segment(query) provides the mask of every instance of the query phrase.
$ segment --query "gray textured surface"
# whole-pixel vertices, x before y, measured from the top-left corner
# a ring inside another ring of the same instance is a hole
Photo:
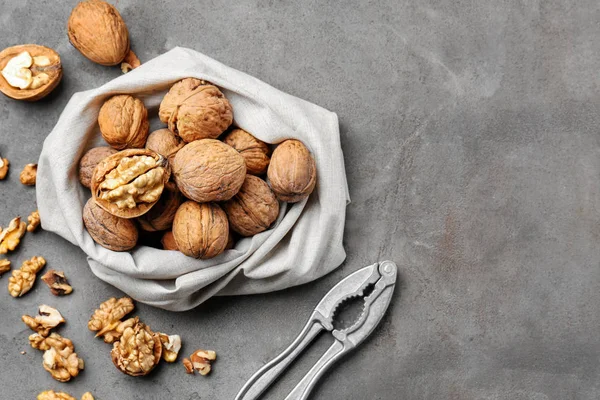
[[[599,5],[597,1],[434,1],[330,2],[144,1],[120,1],[118,6],[129,26],[135,50],[143,62],[177,45],[194,48],[288,92],[339,113],[351,195],[345,240],[348,256],[346,263],[331,275],[312,284],[279,293],[251,297],[219,298],[181,315],[139,305],[138,314],[154,328],[182,334],[185,354],[200,345],[215,349],[220,357],[210,378],[186,376],[181,365],[164,365],[147,378],[129,378],[116,371],[109,358],[109,346],[93,338],[84,325],[98,303],[119,292],[96,279],[89,270],[82,252],[49,233],[27,235],[21,248],[10,258],[17,264],[36,253],[46,257],[51,267],[65,270],[76,290],[70,297],[57,299],[40,283],[26,297],[16,300],[0,289],[0,398],[31,399],[44,388],[63,389],[77,396],[90,389],[100,399],[231,399],[247,378],[291,341],[320,297],[342,276],[378,259],[391,258],[401,266],[402,284],[387,316],[370,341],[333,369],[315,395],[316,399],[596,399],[600,397],[600,246],[600,142]],[[17,214],[26,215],[35,207],[33,191],[17,182],[21,166],[36,159],[44,140],[72,93],[99,85],[119,75],[119,70],[93,65],[69,45],[64,27],[74,1],[0,1],[0,47],[30,42],[51,46],[61,54],[65,70],[64,82],[48,100],[30,105],[0,98],[0,153],[13,162],[9,180],[0,184],[0,226]],[[56,383],[41,367],[41,354],[27,347],[28,329],[18,320],[23,313],[33,313],[40,302],[58,306],[69,322],[59,332],[72,339],[87,369],[70,384]],[[329,343],[322,339],[268,397],[279,400]]]

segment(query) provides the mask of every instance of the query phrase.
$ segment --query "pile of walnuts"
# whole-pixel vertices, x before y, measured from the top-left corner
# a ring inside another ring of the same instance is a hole
[[[114,251],[129,251],[137,245],[140,239],[160,235],[163,250],[177,250],[190,257],[205,259],[215,257],[234,245],[234,235],[249,237],[269,229],[279,215],[279,201],[294,203],[307,198],[316,186],[316,166],[313,157],[304,144],[297,140],[285,140],[274,148],[239,127],[233,127],[233,107],[219,88],[209,82],[194,78],[186,78],[174,84],[161,102],[158,117],[168,127],[149,133],[148,111],[141,99],[121,93],[106,100],[99,112],[98,123],[103,138],[109,146],[92,148],[84,154],[79,164],[79,181],[93,193],[84,208],[83,221],[94,242]]]

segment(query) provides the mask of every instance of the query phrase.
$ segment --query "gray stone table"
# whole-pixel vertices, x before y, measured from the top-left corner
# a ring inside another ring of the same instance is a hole
[[[343,276],[377,260],[390,258],[400,265],[401,282],[386,319],[365,344],[330,371],[315,392],[314,399],[511,399],[600,399],[600,3],[594,0],[374,1],[118,1],[118,7],[129,26],[134,49],[144,62],[178,45],[193,48],[284,90],[338,113],[351,196],[345,235],[347,261],[329,276],[301,287],[265,295],[214,299],[187,313],[172,313],[138,304],[138,315],[150,325],[183,335],[185,354],[198,345],[215,349],[220,357],[210,378],[187,376],[180,365],[163,365],[146,378],[129,378],[116,370],[109,359],[109,346],[94,338],[85,326],[90,313],[101,301],[121,293],[92,276],[82,251],[47,231],[28,236],[11,258],[16,264],[33,255],[43,255],[53,267],[65,270],[76,290],[70,297],[55,299],[42,283],[22,299],[11,299],[6,290],[7,276],[0,278],[0,399],[33,399],[39,391],[55,387],[77,396],[90,389],[99,399],[231,399],[252,373],[288,345],[322,295]],[[120,75],[119,69],[97,66],[80,55],[67,41],[66,21],[75,1],[1,1],[0,6],[0,48],[29,42],[51,46],[62,55],[65,77],[60,87],[46,100],[31,105],[0,97],[0,153],[13,163],[9,179],[0,183],[0,225],[35,208],[34,189],[22,186],[17,179],[22,165],[37,160],[43,141],[73,93],[100,85]],[[56,383],[41,367],[41,354],[29,348],[21,314],[34,312],[41,302],[56,305],[69,321],[59,332],[72,339],[86,363],[86,370],[70,384]],[[330,343],[323,337],[275,388],[268,398],[281,399]]]

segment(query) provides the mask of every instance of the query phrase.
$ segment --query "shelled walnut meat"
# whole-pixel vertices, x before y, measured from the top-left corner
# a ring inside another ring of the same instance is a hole
[[[48,286],[52,294],[56,296],[64,296],[72,293],[73,289],[69,283],[63,271],[57,271],[53,269],[49,269],[41,278]]]
[[[28,217],[28,224],[26,228],[27,232],[34,232],[39,226],[41,221],[40,220],[40,216],[38,210],[34,210]]]
[[[45,351],[43,357],[43,366],[45,370],[49,372],[54,379],[61,382],[66,382],[77,376],[80,371],[84,369],[84,362],[74,351],[74,347],[72,341],[55,333],[51,333],[50,336],[42,340],[37,343],[39,349]]]
[[[170,182],[166,186],[166,190],[164,190],[158,202],[146,213],[137,219],[142,230],[150,232],[161,231],[171,228],[177,210],[184,201],[183,197],[175,185]]]
[[[246,175],[246,165],[243,157],[230,146],[213,139],[202,139],[188,144],[178,151],[173,160],[172,165],[173,177],[180,191],[189,199],[199,202],[222,201],[231,199],[240,190]]]
[[[161,342],[159,335],[151,331],[149,327],[139,321],[134,326],[126,328],[119,340],[113,344],[113,348],[111,352],[111,357],[114,364],[119,370],[128,375],[135,376],[140,376],[147,375],[160,361],[163,348]]]
[[[0,259],[0,277],[5,273],[11,270],[11,263],[9,260],[5,259]]]
[[[19,244],[21,239],[24,235],[26,230],[26,223],[22,221],[20,217],[17,217],[10,221],[9,226],[2,231],[0,227],[0,254],[6,254],[10,251],[14,251]]]
[[[167,362],[172,363],[176,361],[178,355],[181,348],[181,339],[179,335],[169,335],[162,333],[158,333],[163,348],[162,353],[162,358]]]
[[[76,400],[75,398],[64,392],[56,392],[52,390],[48,390],[50,391],[45,391],[40,393],[37,397],[37,400]]]
[[[206,375],[210,373],[212,368],[212,362],[216,360],[216,352],[211,350],[205,350],[199,349],[194,352],[189,358],[184,360],[184,365],[189,373],[193,373],[194,368],[200,375]],[[193,369],[190,370],[190,364]]]
[[[0,180],[4,180],[5,179],[9,169],[10,163],[8,159],[0,157]]]
[[[222,204],[223,208],[227,215],[231,229],[243,236],[251,236],[267,230],[276,219],[279,213],[279,204],[274,194],[264,180],[252,175],[247,175],[243,185],[238,193],[231,199]]]
[[[115,154],[101,161],[97,166],[94,172],[91,185],[92,197],[99,206],[114,215],[123,218],[135,218],[144,214],[158,201],[170,176],[170,166],[164,157],[152,151],[145,149],[128,149]]]
[[[20,179],[21,183],[27,186],[33,186],[36,184],[37,170],[37,164],[27,164],[24,168],[20,174]]]
[[[315,188],[316,182],[316,165],[314,159],[304,144],[297,140],[286,140],[275,148],[271,158],[267,173],[271,187],[280,200],[291,203],[297,202],[309,196]]]
[[[260,175],[266,172],[269,164],[271,151],[269,146],[264,142],[254,137],[254,136],[242,129],[237,128],[232,130],[223,138],[223,142],[229,145],[239,152],[244,157],[247,168],[247,173],[255,175]]]
[[[93,199],[89,199],[84,207],[83,214],[83,222],[88,232],[94,241],[100,245],[110,250],[117,251],[126,251],[131,249],[136,246],[138,239],[138,229],[133,221],[115,216],[101,208]]]
[[[180,137],[177,136],[168,129],[161,129],[151,132],[146,142],[146,148],[159,154],[171,161],[175,155],[185,144]]]
[[[59,54],[47,47],[31,44],[8,47],[0,53],[0,90],[7,96],[17,100],[36,101],[48,95],[59,83],[62,77],[62,66]]]
[[[13,297],[20,297],[30,291],[34,284],[37,274],[46,264],[46,261],[43,257],[35,256],[30,259],[24,261],[19,269],[12,271],[12,276],[9,278],[8,287],[9,294]]]
[[[232,108],[229,102],[218,88],[210,83],[196,78],[186,78],[174,84],[161,102],[159,110],[159,117],[162,122],[167,123],[170,130],[187,142],[208,138],[212,139],[216,138],[230,126],[233,120]]]
[[[181,205],[177,211],[173,224],[173,233],[175,241],[179,250],[186,255],[195,258],[206,259],[214,257],[220,254],[224,251],[227,244],[229,227],[226,214],[217,203],[198,203],[191,201],[187,201]]]
[[[109,145],[118,150],[122,150],[128,148],[140,148],[145,146],[149,131],[148,111],[142,101],[130,95],[116,95],[107,100],[100,109],[98,120],[99,125],[102,136]]]
[[[99,162],[112,155],[118,152],[117,150],[107,146],[93,148],[87,151],[81,159],[79,165],[79,179],[81,184],[86,187],[90,189],[92,176],[95,168]]]
[[[111,298],[101,304],[91,317],[88,323],[88,329],[96,333],[96,337],[100,336],[104,336],[108,334],[112,337],[120,337],[120,335],[114,333],[118,327],[122,322],[121,320],[134,309],[134,304],[131,298],[127,297],[124,297],[119,299]]]
[[[60,312],[55,308],[45,305],[40,305],[38,311],[38,315],[34,317],[27,315],[22,315],[22,321],[31,329],[43,337],[47,337],[52,329],[65,321]]]

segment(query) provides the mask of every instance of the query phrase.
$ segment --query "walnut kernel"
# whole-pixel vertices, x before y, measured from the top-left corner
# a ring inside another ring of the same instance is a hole
[[[5,179],[9,169],[9,166],[10,164],[8,159],[0,157],[0,180],[4,180]]]
[[[80,370],[84,369],[84,363],[82,359],[78,357],[74,351],[74,347],[72,341],[53,332],[49,337],[44,339],[43,344],[40,345],[40,349],[46,349],[43,356],[43,366],[45,370],[49,372],[54,379],[61,382],[66,382],[77,376]]]
[[[9,252],[14,250],[19,244],[21,239],[25,233],[26,229],[26,223],[22,221],[20,217],[17,217],[10,221],[9,226],[4,230],[0,231],[0,254],[5,254]]]
[[[197,350],[190,356],[190,360],[194,369],[202,375],[206,375],[211,372],[211,367],[212,361],[216,360],[216,352],[211,350]]]
[[[243,129],[236,128],[230,131],[223,140],[223,142],[229,145],[239,152],[244,157],[247,168],[247,173],[255,175],[260,175],[266,173],[270,160],[270,155],[271,151],[269,146],[264,142],[258,139]]]
[[[111,357],[114,364],[120,371],[131,376],[140,376],[147,375],[157,365],[160,360],[162,351],[162,345],[159,336],[151,331],[149,327],[139,322],[132,327],[129,327],[124,330],[120,340],[114,343],[111,353]]]
[[[32,287],[35,281],[36,275],[46,264],[46,261],[43,257],[35,256],[28,260],[24,261],[20,269],[14,270],[12,271],[12,275],[9,279],[8,288],[9,294],[14,297],[20,297],[29,291]]]
[[[190,360],[191,359],[185,358],[182,361],[183,364],[186,372],[188,374],[194,374],[194,368]]]
[[[179,352],[181,348],[181,339],[179,335],[168,335],[163,333],[159,333],[160,340],[162,344],[163,349],[162,354],[162,358],[167,362],[171,363],[176,361]]]
[[[11,270],[11,263],[9,260],[5,259],[1,259],[0,262],[0,277],[5,273]]]
[[[129,51],[123,60],[121,64],[121,69],[123,73],[126,73],[140,66],[141,64],[140,60],[139,59],[135,53],[131,50],[129,50]]]
[[[70,294],[73,290],[65,276],[64,272],[51,269],[44,274],[41,278],[49,287],[52,294],[56,296],[62,296]]]
[[[29,186],[34,186],[36,183],[37,168],[37,164],[27,164],[24,168],[20,174],[20,180],[22,184]]]
[[[38,210],[33,211],[28,217],[28,224],[26,230],[29,232],[33,232],[39,227],[40,223],[40,216]]]
[[[51,330],[60,324],[65,322],[65,320],[57,309],[46,305],[41,305],[38,310],[38,315],[34,317],[27,315],[22,315],[22,320],[28,327],[37,332],[40,336],[45,337],[49,335]]]
[[[101,336],[116,329],[121,322],[121,319],[134,310],[134,304],[132,299],[128,297],[117,299],[113,297],[101,304],[91,317],[88,323],[88,328],[92,331],[97,332],[96,337]]]
[[[45,391],[40,393],[37,397],[37,400],[76,400],[75,398],[64,392],[56,392],[52,390],[48,390],[50,391]]]
[[[130,95],[117,95],[112,97],[104,103],[99,112],[98,121],[102,135],[106,142],[115,149],[122,150],[126,148],[140,148],[144,146],[149,132],[148,112],[142,101]]]
[[[81,400],[94,400],[94,398],[90,392],[87,392],[82,395]]]

